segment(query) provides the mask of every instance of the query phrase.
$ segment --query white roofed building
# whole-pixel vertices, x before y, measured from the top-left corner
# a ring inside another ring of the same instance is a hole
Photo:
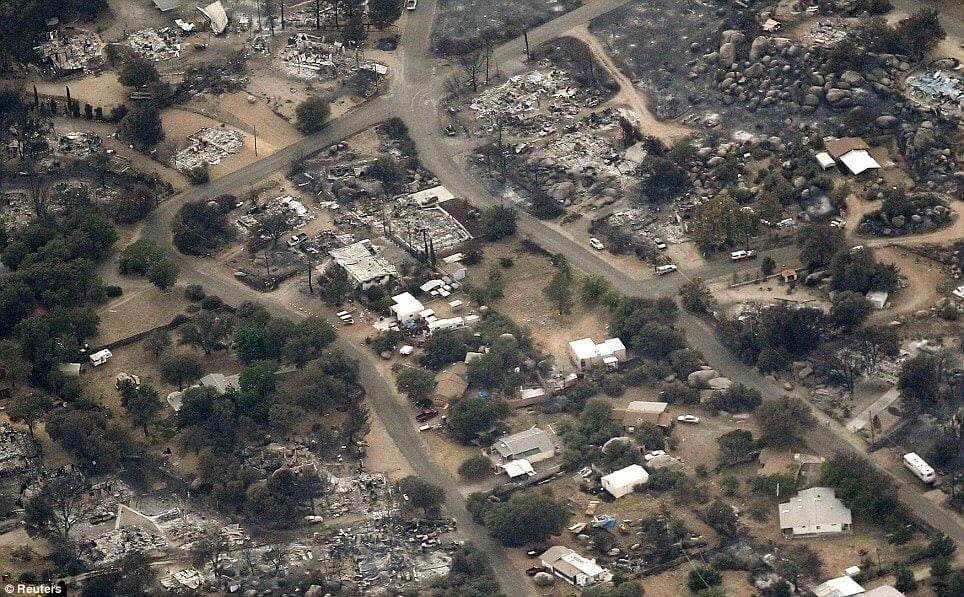
[[[619,498],[633,492],[637,486],[645,484],[648,480],[649,474],[643,467],[638,464],[634,464],[601,477],[601,483],[603,488],[616,498]]]
[[[610,572],[598,565],[594,559],[585,558],[568,547],[556,545],[551,547],[539,556],[540,561],[544,568],[559,577],[576,586],[586,587],[610,580],[612,576]]]
[[[800,491],[797,496],[779,505],[780,528],[787,538],[844,533],[852,530],[852,512],[836,497],[833,488],[815,487]]]
[[[329,254],[335,262],[346,271],[349,277],[358,288],[365,289],[375,286],[387,284],[398,274],[395,267],[382,258],[374,255],[370,248],[371,243],[367,241],[360,241],[347,246],[330,250]]]
[[[555,453],[555,447],[549,434],[544,430],[533,427],[527,430],[501,438],[491,446],[490,453],[499,464],[514,460],[525,459],[531,464],[553,457]]]
[[[407,323],[417,318],[425,309],[424,305],[411,294],[407,292],[392,296],[393,304],[390,308],[393,315],[399,323]]]
[[[619,363],[627,359],[626,348],[620,338],[611,338],[597,344],[590,337],[569,342],[570,361],[580,370],[602,365],[611,368],[617,368]]]
[[[819,585],[812,590],[815,597],[849,597],[860,594],[865,592],[864,588],[852,578],[848,576],[843,576],[837,578],[831,579]]]

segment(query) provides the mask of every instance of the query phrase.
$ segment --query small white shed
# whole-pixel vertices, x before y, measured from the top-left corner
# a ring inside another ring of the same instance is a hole
[[[604,476],[601,479],[602,487],[616,498],[619,498],[633,492],[636,486],[644,484],[648,481],[649,474],[643,467],[637,464],[634,464]]]

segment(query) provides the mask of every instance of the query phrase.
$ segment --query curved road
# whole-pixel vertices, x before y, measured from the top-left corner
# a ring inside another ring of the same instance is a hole
[[[449,139],[442,134],[438,99],[444,96],[444,80],[452,74],[451,66],[430,57],[430,40],[437,0],[423,0],[415,13],[410,13],[401,39],[402,61],[393,77],[390,91],[331,122],[324,130],[204,186],[190,188],[163,203],[144,224],[143,235],[164,247],[171,247],[170,224],[178,208],[187,201],[197,201],[236,191],[289,166],[292,162],[396,115],[406,123],[422,162],[449,190],[482,208],[501,203],[455,161]],[[360,378],[372,407],[416,475],[445,488],[448,509],[458,521],[461,534],[487,552],[497,578],[507,595],[528,594],[526,579],[510,561],[505,550],[472,522],[457,484],[427,451],[410,421],[410,413],[394,397],[390,384],[376,372],[364,350],[340,338],[335,345],[360,361]],[[529,214],[519,213],[519,231],[549,251],[564,255],[575,267],[605,276],[617,290],[629,296],[654,297],[674,293],[686,275],[674,275],[647,280],[635,279],[574,240],[554,230]],[[684,313],[680,322],[691,346],[701,351],[720,374],[759,389],[769,396],[779,396],[783,389],[767,381],[755,368],[747,367],[722,347],[708,323]],[[181,255],[171,249],[185,283],[200,283],[232,305],[246,300],[263,301],[265,296],[238,282],[215,264]],[[958,516],[925,499],[915,484],[894,475],[901,501],[926,521],[964,545],[964,531]],[[531,48],[623,5],[631,0],[594,0],[529,32]],[[821,423],[812,430],[807,441],[822,454],[842,450],[862,452],[862,445],[846,430],[818,414]],[[520,72],[525,68],[523,38],[514,39],[494,49],[493,57],[505,75]],[[297,305],[266,301],[266,307],[275,315],[298,320],[313,310],[308,298]],[[725,262],[706,266],[689,274],[715,277],[739,267]],[[778,257],[790,255],[790,248],[773,251]]]

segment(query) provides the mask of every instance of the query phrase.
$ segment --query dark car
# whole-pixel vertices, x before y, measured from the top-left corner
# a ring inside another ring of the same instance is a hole
[[[419,422],[425,422],[438,416],[439,412],[435,409],[426,409],[417,414],[415,418]]]

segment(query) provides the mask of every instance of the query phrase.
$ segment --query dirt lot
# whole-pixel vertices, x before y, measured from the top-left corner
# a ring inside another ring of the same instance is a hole
[[[265,102],[245,92],[239,92],[215,97],[209,95],[199,96],[186,104],[185,108],[196,111],[221,121],[236,129],[252,134],[257,131],[259,156],[267,155],[296,141],[302,136],[293,125],[273,111]]]
[[[176,286],[163,293],[143,278],[134,279],[136,286],[126,288],[124,295],[104,305],[97,310],[101,319],[100,333],[94,340],[94,345],[104,345],[169,323],[178,314],[183,312],[188,303],[183,297],[183,286]]]
[[[527,252],[515,241],[504,241],[486,246],[483,262],[470,268],[468,278],[473,284],[484,285],[490,266],[499,267],[499,257],[512,257],[514,264],[511,268],[502,269],[505,285],[505,297],[494,302],[493,307],[504,313],[520,325],[530,328],[538,348],[553,355],[560,367],[568,367],[568,341],[589,336],[601,341],[606,333],[606,315],[600,308],[587,309],[578,298],[578,282],[574,291],[574,307],[570,315],[559,315],[547,298],[543,291],[553,275],[553,266],[547,257]]]

